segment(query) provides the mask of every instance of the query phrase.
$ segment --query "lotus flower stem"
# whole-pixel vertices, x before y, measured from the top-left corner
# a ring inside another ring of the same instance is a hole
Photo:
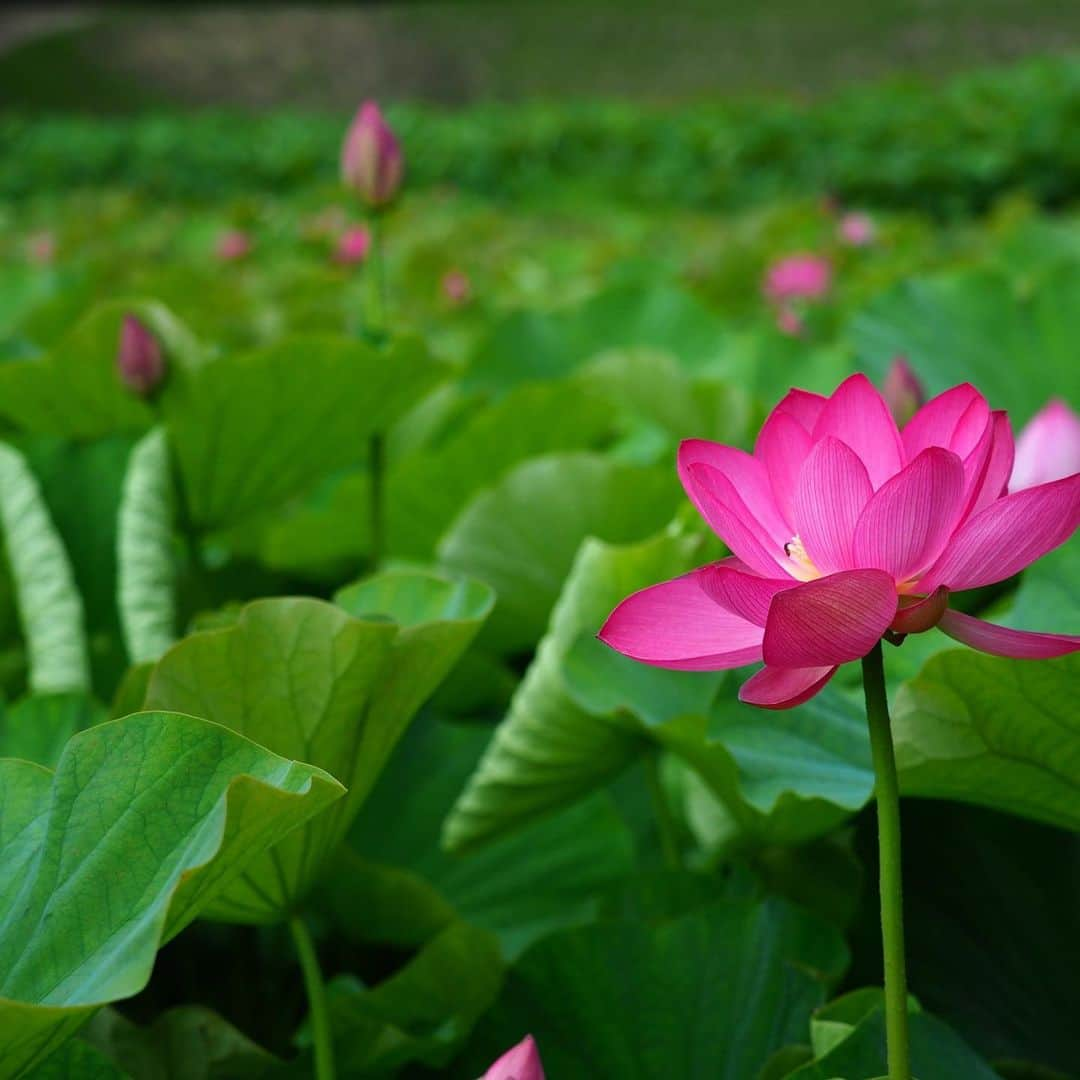
[[[370,215],[369,228],[370,246],[366,270],[367,282],[367,299],[366,330],[369,337],[376,339],[383,337],[386,327],[386,295],[382,245],[383,235],[380,211],[375,210]],[[370,543],[370,559],[373,569],[379,565],[384,549],[384,485],[385,447],[382,433],[376,432],[371,436],[369,446],[370,484],[369,495]]]
[[[316,1080],[334,1080],[335,1074],[332,1039],[323,980],[316,953],[309,931],[300,916],[294,914],[288,921],[302,972],[311,1016],[311,1025],[314,1044]]]
[[[889,1080],[911,1080],[909,1053],[906,972],[902,907],[902,888],[899,790],[885,683],[882,651],[880,641],[862,661],[863,679],[874,770],[878,820],[881,914],[885,983],[885,1003]]]
[[[645,760],[646,777],[665,865],[670,869],[677,870],[682,867],[675,823],[672,817],[660,774],[658,753],[648,753]]]

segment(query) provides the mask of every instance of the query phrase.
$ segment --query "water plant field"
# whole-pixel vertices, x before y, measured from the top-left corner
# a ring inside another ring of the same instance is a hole
[[[348,117],[322,114],[0,115],[0,1078],[509,1077],[560,1080],[1070,1080],[1080,1069],[1080,593],[1080,215],[1080,68],[1067,57],[966,74],[944,87],[872,85],[808,104],[391,106],[388,132],[353,130],[338,168]],[[908,1002],[897,993],[888,784],[874,733],[890,732],[900,793]]]

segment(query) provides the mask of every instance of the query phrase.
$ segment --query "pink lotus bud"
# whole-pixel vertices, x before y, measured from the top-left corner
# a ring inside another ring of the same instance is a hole
[[[25,248],[27,257],[30,261],[38,265],[48,265],[54,261],[57,247],[54,235],[48,231],[41,231],[27,237]]]
[[[898,356],[893,361],[886,376],[883,387],[883,396],[898,426],[903,427],[924,403],[926,399],[924,388],[913,369],[904,357]]]
[[[1080,472],[1080,417],[1061,399],[1053,399],[1029,421],[1017,438],[1013,466],[1008,486],[1010,493],[1068,477]]]
[[[228,230],[219,236],[215,250],[217,257],[223,261],[235,261],[245,258],[251,251],[253,246],[250,238],[247,233],[239,230]]]
[[[497,1061],[493,1063],[484,1075],[483,1080],[546,1080],[539,1054],[532,1036],[528,1035],[523,1040],[501,1056]]]
[[[367,257],[370,247],[371,239],[369,230],[363,226],[357,226],[346,230],[339,238],[334,257],[337,262],[343,264],[354,264],[361,263]]]
[[[778,309],[776,316],[776,325],[778,330],[785,335],[795,337],[801,336],[804,330],[804,322],[797,312],[786,306]]]
[[[831,263],[826,258],[809,254],[796,254],[777,261],[768,269],[764,284],[764,293],[769,300],[777,303],[793,299],[813,300],[822,298],[830,290],[832,275]]]
[[[455,268],[446,272],[441,279],[441,291],[444,297],[454,306],[462,306],[470,300],[472,295],[472,285],[468,276],[464,271]]]
[[[850,212],[843,216],[838,226],[838,233],[840,240],[848,246],[857,247],[868,246],[874,242],[876,231],[874,223],[869,215],[859,212]]]
[[[123,318],[117,356],[117,368],[120,379],[128,389],[145,398],[159,385],[165,374],[165,361],[158,341],[151,331],[135,316],[128,314]]]
[[[342,147],[341,170],[343,182],[355,191],[372,207],[381,207],[392,201],[401,186],[404,170],[404,160],[398,141],[385,121],[377,104],[373,101],[366,101],[360,107],[348,131]]]

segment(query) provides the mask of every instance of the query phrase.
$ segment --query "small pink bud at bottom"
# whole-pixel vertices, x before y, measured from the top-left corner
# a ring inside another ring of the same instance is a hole
[[[849,246],[860,247],[871,245],[875,239],[876,229],[873,221],[867,214],[859,212],[853,212],[843,215],[838,227],[838,234],[841,241]]]
[[[223,261],[234,261],[242,259],[252,251],[252,243],[249,237],[245,232],[238,230],[229,230],[220,235],[215,248],[215,252],[218,258]]]
[[[46,230],[31,235],[26,239],[25,249],[27,258],[32,262],[38,265],[47,265],[53,262],[56,256],[57,247],[54,235]]]
[[[524,1039],[501,1056],[489,1068],[481,1080],[545,1080],[545,1075],[535,1041],[531,1035],[527,1035]]]
[[[165,363],[158,340],[148,328],[133,315],[127,314],[124,318],[121,329],[117,358],[117,369],[121,380],[128,389],[141,396],[147,396],[159,385],[165,374]]]
[[[883,396],[898,426],[903,427],[925,402],[926,398],[924,387],[905,357],[898,356],[893,361],[886,376],[883,387]]]

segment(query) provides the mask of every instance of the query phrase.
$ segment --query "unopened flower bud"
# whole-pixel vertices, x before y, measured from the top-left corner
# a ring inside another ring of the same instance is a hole
[[[399,142],[385,121],[377,104],[367,100],[360,107],[346,135],[342,148],[341,169],[343,182],[359,194],[369,206],[376,208],[384,206],[393,200],[401,185],[404,172],[404,161]]]
[[[883,396],[898,426],[903,427],[924,403],[926,399],[923,385],[905,358],[899,355],[893,361],[884,381]]]
[[[367,256],[370,248],[371,238],[369,230],[361,225],[346,230],[339,238],[334,256],[336,261],[343,264],[355,264],[363,262]]]
[[[161,382],[165,374],[165,362],[159,342],[150,330],[135,316],[129,314],[124,317],[121,329],[117,359],[117,368],[121,380],[128,389],[143,397],[152,393]]]
[[[841,241],[845,244],[852,247],[863,247],[871,245],[875,239],[876,231],[873,219],[867,214],[860,212],[849,212],[844,215],[838,225],[838,234]]]
[[[441,290],[444,297],[451,305],[456,307],[464,305],[472,298],[472,285],[468,276],[464,271],[455,268],[446,272],[441,279]]]
[[[236,261],[242,259],[248,255],[252,248],[252,243],[249,237],[245,232],[238,230],[228,230],[220,235],[217,242],[215,251],[218,258],[223,261]]]
[[[1061,399],[1053,399],[1022,429],[1016,441],[1014,464],[1008,486],[1010,493],[1058,480],[1080,472],[1080,417]]]

